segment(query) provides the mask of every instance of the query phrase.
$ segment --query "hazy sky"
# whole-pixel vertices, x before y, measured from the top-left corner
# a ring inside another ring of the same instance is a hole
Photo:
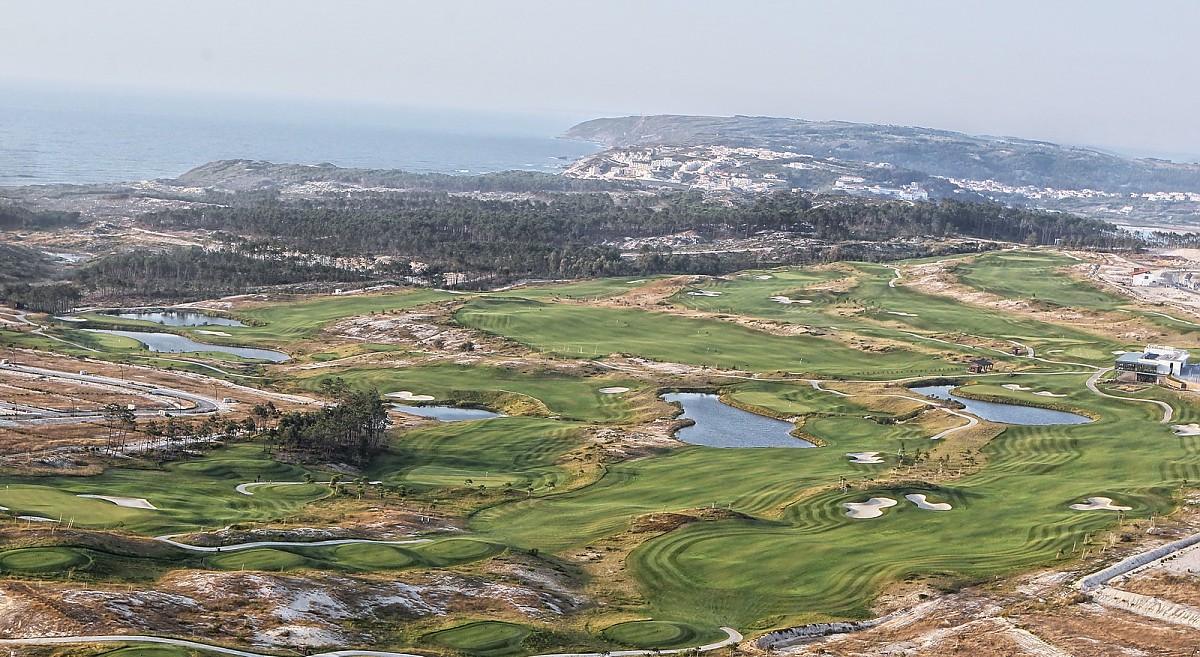
[[[929,126],[982,134],[1012,135],[1154,154],[1200,156],[1200,2],[1193,0],[1128,1],[1092,0],[903,1],[899,0],[603,0],[595,2],[564,0],[345,0],[318,2],[303,0],[3,0],[0,79],[212,94],[293,97],[413,106],[561,112],[589,116],[656,113],[769,115]]]

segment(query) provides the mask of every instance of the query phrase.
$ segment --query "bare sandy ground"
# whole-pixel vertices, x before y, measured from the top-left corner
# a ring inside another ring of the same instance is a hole
[[[104,500],[122,507],[152,510],[158,509],[145,498],[137,498],[88,494],[80,494],[76,497]]]

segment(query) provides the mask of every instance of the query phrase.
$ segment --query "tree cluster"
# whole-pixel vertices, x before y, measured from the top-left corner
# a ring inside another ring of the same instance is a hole
[[[360,465],[365,464],[382,447],[385,434],[391,423],[387,415],[387,408],[376,389],[361,391],[351,390],[341,378],[322,380],[322,391],[338,401],[320,411],[287,413],[279,416],[277,426],[268,432],[277,447],[325,461],[342,462]]]

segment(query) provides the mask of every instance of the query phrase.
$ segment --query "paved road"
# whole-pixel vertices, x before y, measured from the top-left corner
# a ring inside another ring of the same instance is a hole
[[[1112,395],[1101,391],[1097,388],[1096,383],[1104,374],[1113,370],[1113,368],[1105,368],[1097,371],[1086,381],[1086,386],[1094,393],[1103,397],[1120,400],[1155,404],[1161,407],[1164,411],[1164,415],[1161,423],[1169,423],[1173,417],[1173,409],[1168,403],[1157,400],[1142,399]]]
[[[47,637],[15,639],[0,639],[0,645],[54,645],[84,643],[151,643],[177,646],[197,650],[213,652],[241,657],[277,657],[273,655],[240,650],[187,640],[144,635],[81,635],[77,636]],[[637,650],[615,651],[603,653],[562,653],[546,655],[539,655],[533,657],[626,657],[675,654],[691,650],[691,648],[674,650]],[[310,657],[425,657],[409,653],[359,650],[340,650],[314,654]],[[724,640],[698,647],[702,651],[714,650],[742,641],[744,636],[732,628],[721,627],[728,637]]]
[[[0,365],[0,369],[56,379],[70,380],[90,384],[122,388],[139,394],[170,398],[186,402],[191,407],[172,410],[172,414],[187,415],[201,415],[214,413],[222,409],[220,402],[215,398],[179,390],[160,387],[155,385],[102,376],[64,372],[42,368],[9,364]],[[61,424],[91,422],[103,416],[102,410],[71,412],[32,408],[18,417],[11,416],[0,422],[0,426]],[[136,416],[145,417],[158,416],[158,410],[135,411]]]

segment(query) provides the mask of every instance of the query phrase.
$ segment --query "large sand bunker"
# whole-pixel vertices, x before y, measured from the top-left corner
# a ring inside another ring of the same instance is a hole
[[[923,494],[908,494],[904,497],[909,501],[916,505],[919,509],[933,511],[947,511],[953,508],[949,503],[931,503],[927,501],[927,496]]]
[[[223,337],[232,337],[230,333],[219,331],[201,329],[197,329],[196,332],[202,334]]]
[[[914,313],[903,312],[895,311],[887,311],[887,314],[889,314],[906,317],[917,317],[918,315]]]
[[[1171,425],[1176,435],[1181,436],[1193,436],[1200,435],[1200,424],[1194,423],[1189,424],[1181,424]]]
[[[615,386],[613,387],[607,387],[599,389],[598,392],[602,394],[620,394],[625,393],[631,390],[627,387]]]
[[[884,463],[883,459],[879,457],[880,452],[875,451],[873,452],[869,452],[847,453],[846,456],[850,458],[850,463],[865,464],[875,464]]]
[[[772,296],[769,300],[783,304],[811,304],[813,301],[806,299],[792,299],[785,296]]]
[[[759,275],[755,277],[758,280],[770,280],[774,277],[770,275]]]
[[[80,494],[76,497],[95,499],[106,501],[122,507],[152,510],[158,509],[145,498],[137,498],[88,494]]]
[[[406,401],[431,401],[435,400],[435,396],[425,395],[421,395],[415,394],[410,391],[403,390],[397,392],[389,393],[385,396]]]
[[[1000,387],[1011,390],[1018,391],[1028,391],[1032,389],[1030,387],[1022,386],[1018,384],[1004,384]]]
[[[879,517],[883,515],[882,509],[891,507],[896,505],[897,501],[891,498],[877,497],[873,497],[864,503],[843,503],[843,506],[848,509],[846,515],[852,518],[859,519],[866,519]]]
[[[1047,397],[1064,397],[1068,396],[1064,394],[1059,394],[1048,391],[1043,390],[1032,393],[1034,394]]]
[[[710,291],[706,290],[701,290],[697,291],[693,291],[687,292],[688,295],[706,297],[717,297],[721,296],[721,292]]]
[[[1114,505],[1112,499],[1107,497],[1098,496],[1096,497],[1090,497],[1083,503],[1078,503],[1070,505],[1071,509],[1080,511],[1101,510],[1126,511],[1131,510],[1133,507],[1126,506]]]

